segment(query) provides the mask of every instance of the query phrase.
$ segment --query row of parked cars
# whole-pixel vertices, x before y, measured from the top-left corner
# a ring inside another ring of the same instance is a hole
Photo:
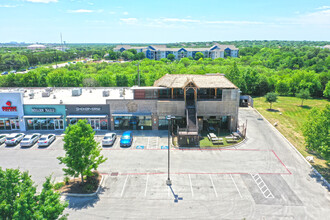
[[[1,75],[5,75],[9,74],[8,71],[5,71],[1,73]],[[38,68],[37,66],[34,67],[32,66],[27,69],[30,70]],[[26,69],[23,69],[19,70],[19,72],[23,72],[27,70]],[[16,70],[12,70],[12,71],[9,72],[11,73],[16,73],[17,71]]]
[[[132,145],[133,141],[133,133],[130,131],[125,131],[121,137],[120,140],[120,147],[130,147]],[[106,133],[102,141],[102,146],[112,146],[115,142],[117,138],[117,135],[114,133]]]
[[[44,147],[48,146],[55,141],[56,137],[55,134],[52,134],[42,135],[39,133],[35,133],[30,135],[26,135],[23,133],[13,133],[11,134],[0,134],[0,145],[4,143],[8,146],[14,146],[20,143],[21,147],[30,147],[37,143],[39,147],[40,146]]]

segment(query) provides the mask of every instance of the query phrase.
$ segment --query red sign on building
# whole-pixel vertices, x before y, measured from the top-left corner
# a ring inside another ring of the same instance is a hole
[[[15,106],[10,106],[13,104],[9,101],[7,101],[6,104],[8,106],[3,106],[2,109],[3,111],[12,112],[17,111],[17,107]]]

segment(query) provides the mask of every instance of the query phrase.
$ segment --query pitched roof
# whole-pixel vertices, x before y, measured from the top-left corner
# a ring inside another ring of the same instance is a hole
[[[175,88],[184,88],[189,82],[193,82],[198,88],[219,88],[234,89],[239,88],[236,86],[224,76],[224,74],[215,73],[215,74],[198,75],[190,74],[167,74],[165,75],[161,78],[156,81],[155,80],[154,86],[160,87]]]

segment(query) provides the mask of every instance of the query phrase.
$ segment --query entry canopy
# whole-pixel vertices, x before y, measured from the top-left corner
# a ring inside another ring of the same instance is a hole
[[[24,115],[23,118],[60,118],[63,116],[61,115]]]
[[[149,116],[152,114],[150,113],[112,113],[112,116]]]
[[[106,118],[109,116],[107,115],[68,115],[67,118]]]

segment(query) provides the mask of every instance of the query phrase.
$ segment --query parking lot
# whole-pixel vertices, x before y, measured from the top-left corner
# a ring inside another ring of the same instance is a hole
[[[119,145],[120,132],[113,146],[102,148],[102,153],[109,159],[97,169],[104,177],[101,190],[98,196],[78,198],[74,197],[65,197],[69,202],[69,206],[66,210],[70,219],[104,219],[111,218],[151,219],[155,218],[234,219],[326,219],[330,212],[330,198],[329,193],[318,181],[313,175],[310,168],[300,155],[252,109],[240,109],[240,119],[248,119],[248,139],[235,148],[223,149],[189,150],[171,149],[171,173],[172,187],[166,186],[167,172],[167,133],[135,133],[132,147],[122,149]],[[56,157],[64,155],[62,137],[57,137],[56,141],[47,148],[39,148],[35,145],[29,148],[0,146],[0,167],[9,168],[19,167],[24,170],[29,170],[36,183],[41,186],[45,176],[52,174],[56,181],[63,181],[63,173]],[[96,141],[101,142],[102,136],[97,136]]]

